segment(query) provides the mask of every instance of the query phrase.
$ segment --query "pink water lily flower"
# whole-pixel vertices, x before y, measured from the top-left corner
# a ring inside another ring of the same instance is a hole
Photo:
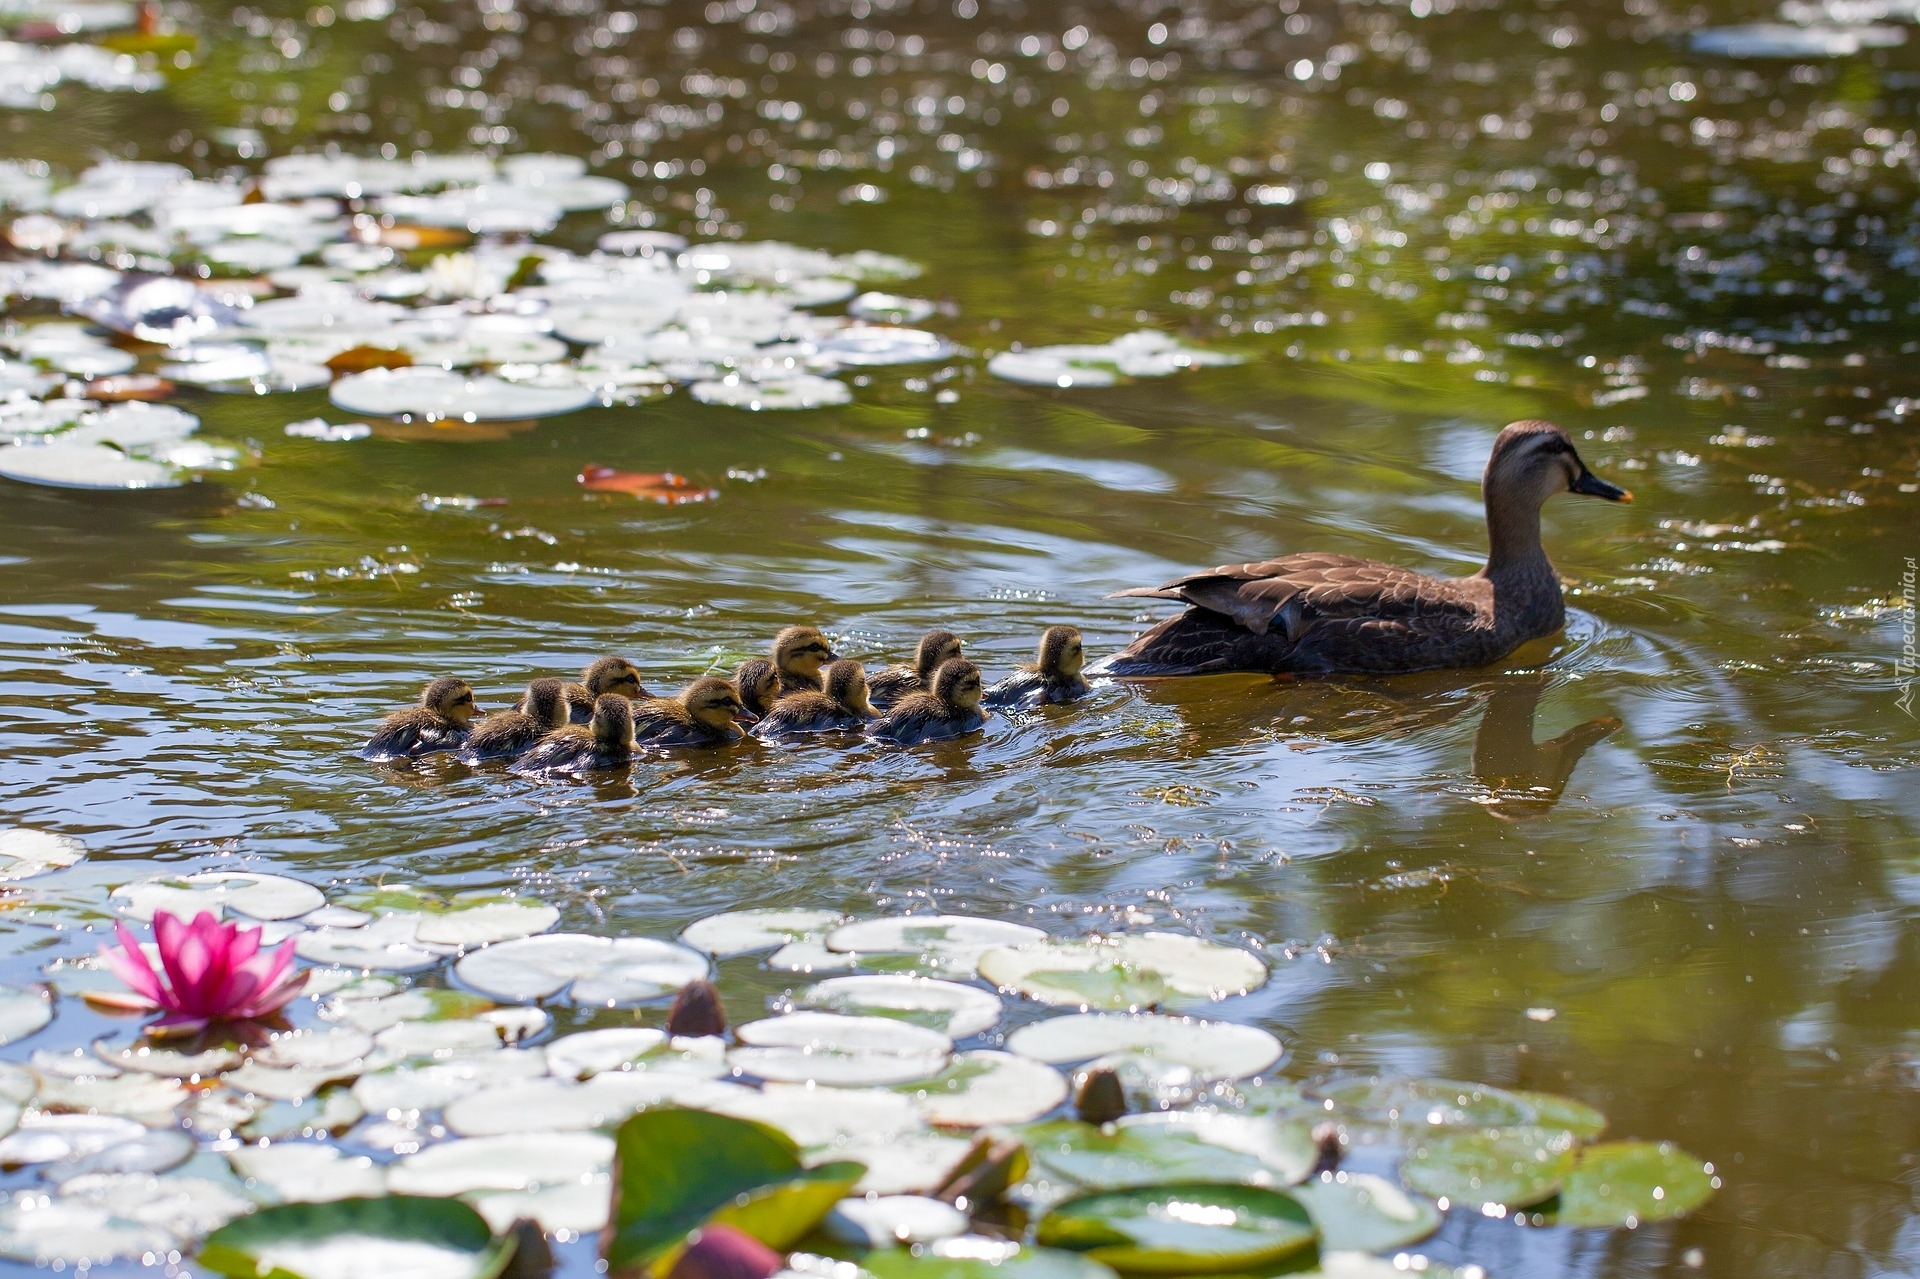
[[[291,971],[294,954],[291,941],[270,950],[261,950],[261,929],[220,922],[212,913],[201,912],[190,925],[170,913],[159,912],[153,922],[163,973],[156,973],[134,934],[122,923],[115,923],[122,949],[101,948],[104,961],[130,989],[130,994],[95,994],[93,1003],[136,1011],[164,1011],[166,1015],[149,1028],[150,1034],[193,1034],[215,1020],[249,1020],[272,1015],[295,998],[305,985],[308,973]]]

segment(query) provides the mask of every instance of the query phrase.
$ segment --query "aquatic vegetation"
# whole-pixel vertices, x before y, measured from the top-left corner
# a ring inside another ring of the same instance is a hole
[[[132,992],[118,997],[96,993],[94,1003],[165,1014],[148,1028],[151,1035],[186,1035],[200,1031],[213,1021],[247,1021],[275,1015],[301,993],[308,975],[293,970],[294,948],[285,943],[271,949],[262,949],[262,928],[220,922],[212,912],[201,912],[189,922],[162,910],[152,920],[161,969],[157,973],[136,937],[123,923],[115,923],[121,949],[102,948],[103,959]]]

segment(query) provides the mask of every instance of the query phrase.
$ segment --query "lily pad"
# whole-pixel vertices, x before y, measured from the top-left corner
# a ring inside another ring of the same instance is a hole
[[[610,1007],[662,997],[709,973],[707,957],[676,944],[643,938],[604,938],[581,934],[548,934],[500,943],[466,955],[455,966],[455,974],[468,985],[497,999],[520,1002],[558,997],[564,993],[577,1003]]]
[[[44,1170],[43,1177],[49,1181],[65,1184],[77,1178],[102,1175],[153,1174],[177,1167],[195,1154],[196,1144],[192,1136],[180,1128],[144,1129],[132,1138],[53,1163]]]
[[[62,1114],[35,1110],[21,1115],[16,1107],[13,1114],[19,1126],[5,1138],[0,1138],[0,1164],[9,1166],[47,1164],[80,1159],[143,1138],[147,1130],[135,1120],[121,1116],[102,1114]]]
[[[311,1096],[294,1101],[274,1101],[240,1123],[240,1135],[250,1141],[271,1140],[293,1137],[307,1137],[341,1133],[365,1116],[364,1109],[351,1092],[343,1088],[326,1088]]]
[[[440,1143],[403,1158],[388,1169],[388,1182],[395,1193],[447,1197],[479,1191],[508,1191],[600,1181],[604,1188],[614,1152],[613,1139],[593,1132],[555,1132],[463,1139]]]
[[[897,1090],[912,1098],[926,1122],[942,1127],[967,1128],[1027,1122],[1051,1111],[1066,1101],[1069,1091],[1067,1080],[1054,1068],[1007,1052],[977,1050],[956,1054],[946,1068],[930,1079],[897,1086]]]
[[[229,910],[256,920],[286,920],[300,917],[327,904],[322,891],[302,881],[283,876],[257,872],[205,872],[183,876],[155,877],[115,888],[109,901],[121,914],[133,919],[150,920],[162,910],[188,921],[204,910],[220,917]]]
[[[505,1010],[496,1009],[491,1001],[469,992],[434,988],[409,989],[375,995],[372,991],[390,989],[392,978],[365,979],[338,993],[327,1005],[325,1015],[331,1020],[375,1034],[390,1027],[409,1021],[430,1021],[483,1017],[492,1018]]]
[[[129,1071],[191,1081],[216,1076],[239,1065],[242,1059],[241,1053],[235,1048],[215,1047],[194,1054],[142,1044],[115,1048],[102,1041],[94,1043],[94,1053],[98,1060],[118,1071]]]
[[[284,1274],[306,1279],[362,1279],[370,1275],[406,1275],[410,1279],[496,1279],[514,1251],[508,1239],[495,1239],[485,1220],[469,1206],[449,1199],[385,1196],[276,1206],[230,1223],[210,1235],[197,1260],[209,1269],[235,1279]]]
[[[310,962],[371,970],[410,972],[436,966],[453,951],[451,947],[432,947],[420,942],[417,935],[418,919],[412,916],[394,915],[350,927],[327,926],[304,931],[294,939],[296,954]]]
[[[1238,1024],[1146,1013],[1077,1013],[1023,1026],[1007,1038],[1008,1050],[1057,1066],[1086,1060],[1137,1059],[1158,1067],[1173,1067],[1190,1072],[1195,1079],[1237,1079],[1257,1074],[1276,1064],[1284,1053],[1280,1041],[1268,1032]]]
[[[1408,1150],[1401,1175],[1412,1188],[1477,1212],[1488,1204],[1524,1209],[1554,1196],[1575,1163],[1574,1134],[1562,1130],[1523,1126],[1477,1130],[1448,1129],[1422,1134]]]
[[[844,383],[833,379],[804,374],[756,379],[730,374],[722,378],[694,381],[688,392],[701,403],[755,411],[812,409],[846,404],[852,401],[852,390]]]
[[[1254,1120],[1235,1130],[1238,1146],[1207,1140],[1202,1134],[1226,1136],[1226,1126],[1179,1120],[1103,1128],[1070,1119],[1030,1125],[1020,1132],[1032,1162],[1029,1180],[1036,1197],[1045,1200],[1076,1189],[1121,1189],[1205,1179],[1218,1182],[1279,1187],[1298,1180],[1312,1164],[1301,1165],[1301,1152],[1284,1129],[1257,1127],[1264,1121]]]
[[[1525,1126],[1535,1123],[1535,1110],[1515,1094],[1493,1086],[1442,1079],[1410,1079],[1351,1077],[1316,1085],[1309,1090],[1355,1118],[1390,1125],[1480,1128]]]
[[[832,1149],[831,1157],[855,1161],[867,1167],[855,1187],[860,1194],[929,1194],[945,1184],[973,1148],[968,1138],[925,1132],[913,1132],[851,1141]]]
[[[538,900],[493,893],[471,893],[444,897],[415,888],[400,886],[384,886],[342,898],[338,904],[379,917],[403,916],[415,921],[415,940],[428,946],[477,947],[544,933],[560,920],[559,909]]]
[[[918,957],[924,967],[944,975],[974,976],[981,955],[995,948],[1021,945],[1045,940],[1046,935],[1039,928],[995,919],[954,915],[915,915],[858,921],[841,926],[827,935],[826,944],[831,951],[856,953],[862,956],[897,955]]]
[[[859,957],[853,954],[836,952],[827,949],[823,942],[815,939],[803,939],[788,943],[777,950],[766,960],[766,967],[772,971],[810,974],[850,970],[858,966]]]
[[[259,1192],[283,1202],[320,1202],[381,1195],[386,1190],[386,1170],[367,1157],[350,1155],[331,1145],[283,1141],[265,1145],[245,1145],[231,1151],[228,1156],[237,1174]]]
[[[368,1113],[393,1116],[446,1109],[463,1098],[488,1090],[541,1078],[547,1071],[547,1060],[541,1051],[503,1050],[457,1056],[446,1060],[399,1065],[363,1075],[353,1083],[353,1096]]]
[[[567,1035],[545,1046],[550,1072],[557,1078],[578,1080],[609,1072],[648,1071],[716,1079],[728,1073],[723,1040],[710,1036],[670,1039],[662,1031],[639,1027],[616,1027]]]
[[[532,419],[574,412],[596,402],[593,392],[576,388],[528,386],[489,375],[468,375],[432,367],[410,367],[394,369],[374,369],[340,378],[332,384],[328,396],[337,407],[355,413],[392,417],[419,417],[431,422],[445,420],[468,422]]]
[[[1670,1143],[1612,1142],[1585,1147],[1563,1184],[1554,1220],[1561,1225],[1591,1228],[1633,1227],[1685,1214],[1705,1203],[1719,1186],[1712,1167]]]
[[[1290,1185],[1306,1177],[1319,1157],[1319,1150],[1308,1121],[1298,1117],[1213,1111],[1165,1111],[1127,1115],[1116,1121],[1119,1131],[1144,1134],[1179,1134],[1218,1148],[1250,1156],[1257,1161],[1263,1171],[1245,1179],[1253,1184]]]
[[[1532,1123],[1537,1127],[1568,1130],[1581,1140],[1591,1141],[1603,1133],[1607,1125],[1606,1116],[1598,1110],[1581,1102],[1555,1094],[1527,1091],[1512,1091],[1509,1095],[1532,1111]]]
[[[609,1072],[579,1083],[555,1079],[532,1079],[471,1094],[447,1106],[442,1115],[447,1127],[460,1135],[473,1137],[547,1131],[573,1131],[609,1127],[646,1108],[657,1106],[717,1107],[751,1095],[751,1090],[722,1081],[647,1072]]]
[[[931,1077],[944,1067],[953,1046],[950,1038],[936,1031],[880,1017],[860,1017],[818,1012],[800,1012],[749,1023],[736,1032],[742,1046],[729,1053],[729,1061],[739,1070],[768,1080],[854,1086],[892,1084]]]
[[[1316,1232],[1304,1206],[1285,1193],[1249,1186],[1202,1183],[1183,1183],[1095,1193],[1070,1200],[1051,1210],[1038,1224],[1037,1237],[1042,1245],[1073,1248],[1126,1274],[1173,1274],[1234,1272],[1270,1266],[1311,1246]]]
[[[132,457],[104,445],[55,440],[44,444],[0,448],[0,478],[52,487],[132,490],[176,487],[182,482],[173,468],[154,461]]]
[[[954,344],[938,334],[916,329],[883,325],[862,325],[845,329],[818,343],[819,352],[846,366],[877,366],[943,360],[955,352]]]
[[[0,828],[0,882],[24,879],[76,864],[86,856],[85,846],[71,837],[51,832],[22,827]]]
[[[805,992],[797,1002],[803,1007],[838,1013],[888,1018],[938,1031],[954,1040],[984,1033],[999,1022],[1002,1002],[989,992],[954,982],[912,976],[868,975],[828,979]]]
[[[1038,1248],[1007,1240],[965,1236],[937,1242],[925,1248],[878,1251],[861,1260],[861,1267],[879,1279],[1114,1279],[1114,1270],[1079,1253],[1058,1249]]]
[[[51,994],[45,986],[18,987],[0,986],[0,1045],[13,1043],[30,1036],[46,1026],[52,1020],[53,1012]]]
[[[1268,977],[1267,965],[1248,952],[1177,934],[1155,932],[1079,941],[1051,941],[989,951],[980,958],[980,976],[1004,988],[1014,990],[1045,1003],[1126,1011],[1161,1003],[1170,993],[1215,1000],[1244,993],[1264,985]]]
[[[1382,1252],[1407,1246],[1434,1233],[1443,1221],[1440,1210],[1426,1199],[1410,1195],[1389,1180],[1371,1174],[1340,1171],[1315,1178],[1293,1188],[1291,1193],[1305,1204],[1319,1232],[1322,1249],[1363,1252]]]
[[[698,920],[683,931],[682,940],[687,945],[720,958],[776,948],[799,939],[819,936],[844,919],[838,912],[816,909],[788,909],[772,908],[724,912]]]
[[[826,1231],[845,1242],[863,1247],[884,1248],[933,1242],[966,1234],[971,1222],[966,1213],[943,1201],[922,1196],[896,1195],[852,1198],[841,1201],[825,1224]]]
[[[883,1088],[837,1088],[827,1091],[806,1085],[774,1083],[758,1091],[743,1091],[740,1096],[708,1108],[770,1127],[787,1135],[803,1150],[831,1154],[852,1143],[872,1139],[883,1140],[925,1129],[924,1122],[910,1098]]]

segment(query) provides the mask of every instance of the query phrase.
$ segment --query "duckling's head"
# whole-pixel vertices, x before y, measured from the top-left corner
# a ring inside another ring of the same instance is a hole
[[[1483,493],[1489,509],[1515,507],[1535,511],[1556,493],[1567,492],[1631,503],[1632,493],[1596,477],[1587,469],[1566,432],[1555,424],[1538,420],[1511,423],[1496,438],[1483,478]]]
[[[758,714],[764,714],[773,704],[779,693],[778,675],[773,663],[765,659],[755,658],[741,663],[734,674],[733,683],[743,703]]]
[[[697,680],[686,688],[680,696],[681,705],[694,722],[709,729],[729,732],[736,722],[751,723],[759,718],[745,706],[731,683],[722,679],[709,677]]]
[[[945,662],[961,658],[963,654],[962,640],[947,630],[933,630],[925,634],[920,640],[916,650],[915,668],[923,680],[928,680]]]
[[[548,729],[561,727],[569,721],[569,710],[562,681],[554,678],[541,678],[530,682],[518,706],[521,712]]]
[[[838,658],[824,634],[815,628],[804,626],[792,626],[780,632],[772,645],[772,661],[780,671],[812,681],[817,681],[822,667]]]
[[[874,715],[868,699],[869,691],[864,666],[859,662],[848,659],[840,659],[829,664],[823,671],[824,692],[839,707],[859,715]]]
[[[1037,666],[1041,675],[1070,677],[1079,675],[1085,663],[1083,639],[1077,628],[1070,626],[1053,626],[1044,631],[1039,647]]]
[[[602,694],[596,698],[590,726],[597,747],[604,751],[631,750],[635,744],[635,733],[631,702],[624,696],[617,694]]]
[[[423,689],[420,701],[422,706],[457,724],[467,725],[478,712],[473,691],[465,680],[452,677],[442,677],[429,682]]]
[[[981,673],[975,663],[962,659],[952,659],[942,664],[934,674],[931,691],[949,710],[972,711],[979,709],[983,693]]]
[[[596,660],[583,671],[581,682],[596,698],[603,694],[612,693],[631,699],[641,696],[641,682],[639,672],[628,660],[614,655]]]

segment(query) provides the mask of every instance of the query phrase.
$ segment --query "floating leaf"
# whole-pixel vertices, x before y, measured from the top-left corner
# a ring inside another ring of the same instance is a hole
[[[980,958],[980,974],[986,980],[1044,1002],[1124,1011],[1159,1003],[1171,992],[1213,1000],[1246,993],[1265,984],[1269,973],[1264,963],[1248,952],[1177,934],[1153,932],[1079,941],[1050,941],[988,951]]]
[[[328,393],[333,404],[350,412],[389,417],[418,417],[429,421],[450,420],[467,422],[520,420],[566,414],[586,407],[596,400],[591,391],[566,388],[542,388],[513,383],[490,375],[467,375],[430,366],[395,369],[375,369],[342,377],[333,383]]]
[[[25,1038],[44,1028],[52,1019],[53,1011],[50,991],[45,986],[18,987],[0,986],[0,1044],[9,1044]]]
[[[855,1187],[861,1194],[930,1194],[946,1184],[971,1151],[972,1143],[965,1138],[922,1132],[853,1140],[834,1148],[832,1156],[865,1164],[866,1170]]]
[[[935,361],[945,359],[955,351],[955,345],[940,335],[920,330],[882,325],[864,325],[845,329],[816,344],[821,353],[844,365],[858,367]]]
[[[371,1114],[385,1114],[442,1110],[467,1097],[487,1090],[543,1077],[547,1069],[546,1057],[538,1050],[502,1050],[458,1056],[445,1060],[395,1066],[363,1075],[353,1085],[353,1097]]]
[[[1045,1020],[1022,1027],[1007,1038],[1008,1050],[1059,1066],[1093,1058],[1103,1063],[1122,1058],[1189,1072],[1195,1079],[1233,1079],[1254,1075],[1276,1064],[1284,1051],[1280,1041],[1266,1031],[1237,1024],[1155,1014],[1079,1013]]]
[[[275,1101],[240,1123],[240,1135],[250,1141],[341,1133],[364,1116],[365,1110],[352,1093],[345,1088],[327,1088],[311,1096],[295,1101]]]
[[[1428,1236],[1439,1228],[1443,1215],[1429,1200],[1409,1195],[1392,1182],[1372,1174],[1341,1172],[1325,1174],[1293,1188],[1291,1193],[1305,1205],[1319,1232],[1321,1247],[1328,1250],[1381,1252],[1404,1247]]]
[[[671,505],[711,500],[720,496],[717,489],[701,485],[673,472],[648,473],[622,471],[598,465],[587,465],[577,475],[577,481],[585,491],[625,493],[639,499]]]
[[[0,828],[0,881],[19,880],[71,866],[86,858],[85,846],[71,837],[51,832],[22,827]]]
[[[1571,1172],[1566,1176],[1553,1219],[1557,1224],[1591,1228],[1632,1227],[1685,1214],[1710,1199],[1719,1182],[1711,1167],[1671,1143],[1613,1142],[1583,1148]]]
[[[581,1032],[560,1038],[546,1045],[545,1053],[551,1074],[562,1079],[585,1079],[605,1072],[646,1071],[715,1078],[728,1074],[724,1043],[716,1037],[671,1040],[661,1031],[639,1027],[620,1027]]]
[[[135,1120],[121,1116],[104,1114],[61,1114],[35,1110],[22,1115],[16,1105],[11,1116],[20,1126],[0,1141],[0,1165],[34,1165],[79,1159],[142,1138],[147,1130]]]
[[[445,1107],[442,1118],[449,1129],[464,1136],[490,1136],[527,1132],[580,1130],[609,1127],[646,1108],[661,1105],[720,1108],[752,1093],[736,1084],[694,1077],[649,1072],[608,1072],[579,1083],[555,1079],[534,1079],[473,1093]]]
[[[1030,1180],[1040,1198],[1055,1197],[1064,1190],[1129,1188],[1200,1179],[1278,1187],[1299,1180],[1311,1166],[1311,1140],[1302,1145],[1290,1132],[1271,1121],[1251,1119],[1235,1126],[1233,1117],[1209,1117],[1175,1113],[1165,1121],[1104,1128],[1068,1119],[1030,1125],[1019,1132],[1031,1159]]]
[[[411,1279],[496,1279],[512,1256],[511,1242],[495,1239],[484,1219],[468,1205],[446,1199],[389,1196],[274,1206],[225,1225],[211,1235],[197,1258],[200,1264],[232,1279],[253,1279],[284,1274],[305,1279],[359,1279],[363,1276],[405,1274]]]
[[[606,1195],[606,1176],[614,1154],[614,1140],[604,1135],[587,1132],[554,1132],[454,1140],[429,1147],[399,1160],[388,1169],[388,1181],[394,1193],[453,1197],[479,1191],[516,1191],[599,1180]]]
[[[242,1057],[236,1048],[216,1047],[193,1053],[171,1050],[144,1044],[115,1048],[103,1041],[95,1041],[93,1051],[98,1060],[115,1069],[193,1081],[218,1075],[240,1064]]]
[[[1303,1205],[1284,1193],[1250,1186],[1185,1183],[1101,1192],[1076,1198],[1057,1206],[1039,1221],[1037,1236],[1042,1245],[1073,1248],[1124,1273],[1171,1274],[1230,1272],[1270,1266],[1310,1246],[1315,1230]]]
[[[895,1195],[843,1199],[825,1223],[825,1230],[843,1241],[860,1247],[883,1248],[928,1243],[965,1234],[970,1226],[969,1216],[951,1204],[924,1196]]]
[[[841,926],[826,936],[826,945],[831,951],[859,953],[863,960],[870,956],[893,955],[917,956],[925,967],[948,975],[973,976],[981,955],[997,947],[1015,946],[1044,940],[1046,935],[1037,928],[995,919],[953,915],[916,915],[858,921]]]
[[[323,894],[311,885],[285,876],[256,872],[205,872],[184,876],[162,876],[139,881],[114,889],[109,899],[117,911],[131,919],[150,920],[161,910],[189,921],[204,910],[220,918],[227,909],[259,921],[295,919],[327,904]]]
[[[737,1033],[742,1046],[729,1053],[729,1061],[738,1069],[761,1078],[787,1082],[809,1082],[850,1086],[892,1084],[931,1077],[944,1067],[952,1048],[951,1040],[939,1032],[885,1018],[848,1016],[816,1012],[801,1012],[746,1024]]]
[[[456,976],[469,985],[500,1000],[529,1001],[567,995],[579,1004],[609,1006],[640,1002],[665,995],[708,973],[707,957],[676,944],[642,938],[609,939],[582,934],[548,934],[498,944],[464,956],[455,966]]]
[[[941,1073],[923,1081],[897,1086],[897,1090],[912,1098],[926,1121],[937,1126],[966,1128],[1026,1122],[1049,1112],[1065,1102],[1069,1091],[1067,1080],[1054,1068],[1013,1054],[987,1050],[958,1053]]]
[[[407,351],[389,348],[363,345],[351,347],[332,356],[324,361],[325,366],[337,375],[360,373],[373,369],[389,369],[410,367],[416,362]]]
[[[804,1007],[839,1013],[883,1017],[935,1030],[955,1040],[983,1033],[998,1023],[1001,1013],[1001,1001],[989,992],[954,982],[911,976],[872,975],[835,978],[822,982],[803,994],[798,1001]]]
[[[469,948],[536,935],[553,927],[561,915],[557,908],[537,899],[482,892],[443,896],[405,885],[386,885],[344,898],[340,904],[380,918],[400,917],[413,921],[415,941],[428,948],[439,946]]]
[[[731,374],[721,378],[693,382],[689,392],[698,402],[756,411],[781,410],[801,410],[841,405],[852,401],[852,390],[844,383],[833,379],[801,374],[752,380]]]
[[[845,919],[837,912],[827,910],[771,908],[724,912],[698,920],[683,931],[682,940],[689,946],[721,958],[775,948],[800,939],[819,936]]]
[[[1315,1085],[1310,1092],[1329,1101],[1355,1118],[1386,1124],[1481,1128],[1526,1126],[1534,1122],[1535,1112],[1523,1099],[1498,1087],[1441,1079],[1387,1079],[1351,1077]]]
[[[743,1091],[737,1098],[706,1108],[765,1125],[785,1134],[804,1150],[829,1155],[854,1142],[872,1139],[881,1140],[925,1129],[924,1121],[910,1098],[895,1091],[878,1088],[835,1088],[829,1091],[807,1085],[773,1083],[758,1091]]]
[[[1488,1204],[1523,1209],[1553,1197],[1574,1165],[1574,1136],[1565,1130],[1524,1126],[1475,1130],[1445,1129],[1420,1135],[1407,1152],[1401,1176],[1415,1189],[1476,1211]]]
[[[1568,1130],[1577,1138],[1590,1141],[1605,1132],[1607,1120],[1603,1113],[1581,1102],[1555,1094],[1526,1091],[1512,1091],[1509,1096],[1532,1111],[1532,1124],[1543,1128]]]
[[[1112,1269],[1073,1251],[1025,1246],[1013,1241],[968,1236],[935,1243],[924,1249],[895,1249],[872,1254],[862,1259],[861,1266],[878,1279],[1115,1279]]]
[[[319,1202],[382,1195],[386,1189],[386,1171],[367,1157],[350,1155],[331,1145],[285,1142],[241,1146],[228,1154],[235,1171],[249,1183],[273,1198],[285,1202]]]
[[[148,1174],[163,1172],[178,1166],[194,1155],[197,1147],[192,1136],[179,1128],[144,1129],[137,1135],[86,1153],[79,1153],[49,1165],[42,1174],[47,1181],[66,1184],[78,1178],[101,1175]]]

